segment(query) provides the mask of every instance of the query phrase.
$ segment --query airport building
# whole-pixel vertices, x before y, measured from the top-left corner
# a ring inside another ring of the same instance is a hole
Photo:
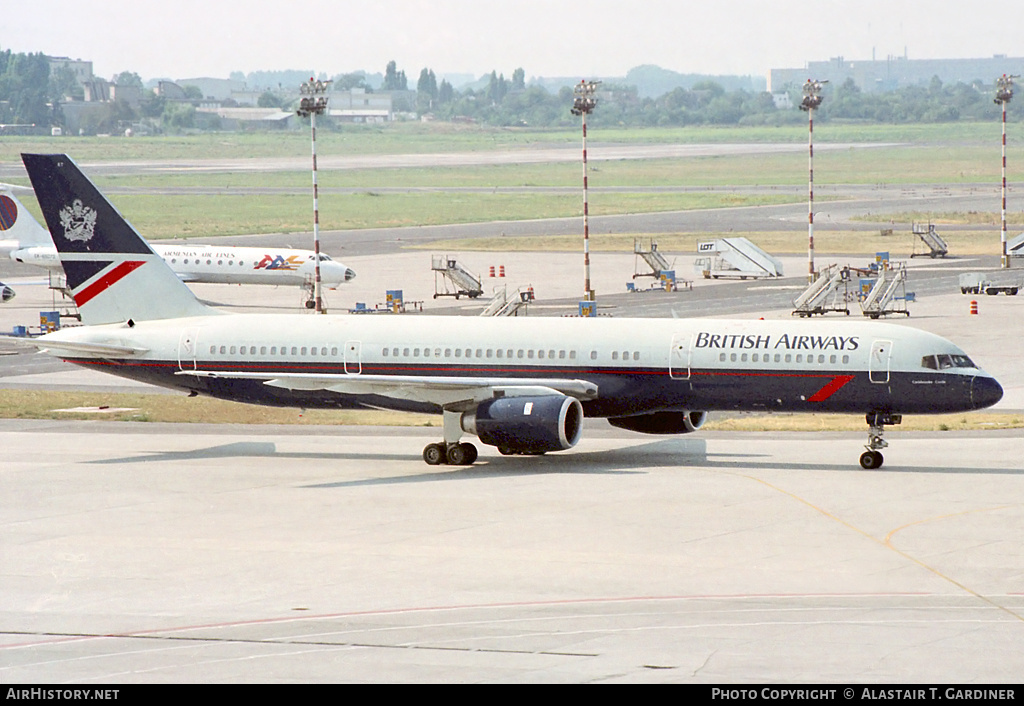
[[[1024,58],[1014,58],[1001,55],[980,59],[911,59],[905,56],[890,56],[883,60],[848,61],[843,57],[835,57],[825,61],[808,62],[803,69],[771,69],[768,79],[768,92],[781,93],[790,88],[799,88],[809,79],[840,84],[851,78],[863,92],[882,92],[915,85],[926,85],[936,76],[944,83],[960,83],[969,84],[979,80],[987,85],[994,84],[995,79],[1004,74],[1024,74]]]

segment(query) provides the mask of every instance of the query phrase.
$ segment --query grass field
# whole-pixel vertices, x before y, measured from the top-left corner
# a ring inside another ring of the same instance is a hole
[[[306,155],[309,149],[309,131],[251,133],[207,133],[194,135],[126,138],[114,137],[4,137],[0,142],[0,161],[17,161],[21,152],[68,152],[79,162],[122,160],[271,157]],[[560,129],[496,128],[438,123],[395,123],[377,126],[350,125],[318,130],[318,150],[325,154],[396,154],[511,149],[541,145],[579,144],[579,125]],[[887,125],[817,122],[815,142],[892,142],[922,144],[992,144],[998,151],[1001,129],[996,117],[991,122],[975,123],[966,122],[906,125]],[[677,143],[684,144],[754,142],[807,142],[806,125],[776,127],[732,127],[698,126],[674,128],[618,128],[592,127],[588,136],[593,143]]]
[[[580,171],[577,162],[431,169],[321,170],[320,218],[324,229],[349,229],[579,216],[582,212]],[[147,174],[129,177],[96,178],[99,188],[112,190],[111,200],[147,238],[302,232],[310,230],[309,172],[301,171],[275,172]],[[591,214],[604,215],[782,203],[803,200],[800,194],[741,195],[715,191],[726,186],[792,187],[807,184],[807,159],[803,150],[788,154],[748,155],[680,159],[593,161],[590,168]],[[815,132],[816,142],[897,142],[893,147],[821,151],[815,159],[815,178],[823,201],[829,184],[876,184],[997,183],[1000,175],[998,124],[950,124],[897,126],[826,124]],[[308,133],[301,131],[266,134],[208,134],[185,137],[133,138],[6,138],[0,142],[0,161],[16,161],[21,151],[67,151],[79,161],[148,160],[300,156],[309,153]],[[410,153],[491,150],[577,143],[577,130],[539,131],[442,125],[397,124],[386,126],[354,126],[318,134],[318,152],[323,155]],[[807,138],[803,128],[698,128],[662,129],[604,129],[593,133],[591,153],[599,153],[599,143],[801,142]],[[1009,180],[1024,179],[1024,150],[1011,143]],[[972,222],[970,214],[942,214],[943,219],[991,224],[995,210]],[[645,192],[650,187],[709,189],[704,192]],[[570,189],[563,192],[506,190],[509,186]],[[474,188],[441,196],[430,188]],[[937,220],[931,213],[908,214],[908,220]],[[1018,209],[1011,214],[1011,222],[1024,222],[1024,214]],[[365,190],[357,194],[331,191],[353,188]],[[615,187],[623,191],[602,192],[601,187]],[[154,193],[125,193],[141,188]],[[27,206],[39,216],[33,201]]]

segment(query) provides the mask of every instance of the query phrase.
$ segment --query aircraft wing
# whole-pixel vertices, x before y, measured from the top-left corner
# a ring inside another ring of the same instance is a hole
[[[455,377],[349,374],[285,373],[255,373],[239,371],[180,371],[179,375],[194,375],[198,377],[263,380],[267,385],[293,390],[328,390],[345,394],[371,394],[398,399],[436,404],[450,410],[467,409],[478,403],[496,396],[511,396],[562,394],[582,400],[597,398],[597,384],[576,379]]]
[[[120,345],[24,338],[11,338],[17,343],[24,345],[37,347],[41,352],[47,352],[56,357],[62,357],[65,353],[72,357],[95,356],[102,358],[121,358],[137,356],[146,353],[149,349],[139,347]]]

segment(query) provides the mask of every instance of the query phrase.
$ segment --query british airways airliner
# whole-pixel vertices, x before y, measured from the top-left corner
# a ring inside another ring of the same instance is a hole
[[[264,248],[236,246],[185,245],[173,244],[150,244],[151,249],[164,259],[182,281],[191,283],[254,284],[304,287],[310,290],[315,274],[316,256],[313,251],[288,248]],[[0,185],[0,252],[19,262],[52,270],[61,270],[60,258],[49,233],[32,216],[17,199],[11,185]],[[321,283],[324,288],[334,289],[356,277],[355,271],[321,252],[320,257]]]
[[[443,414],[443,439],[422,450],[427,464],[471,465],[478,457],[475,445],[460,441],[466,432],[505,454],[540,454],[572,448],[580,438],[584,417],[606,417],[613,426],[648,434],[681,434],[697,431],[712,410],[864,413],[870,432],[860,463],[866,469],[881,467],[885,425],[898,424],[903,414],[953,413],[989,407],[1002,397],[1002,388],[958,347],[939,336],[906,327],[876,322],[681,320],[577,318],[366,317],[223,313],[200,303],[66,155],[27,155],[23,158],[86,326],[66,329],[36,339],[36,345],[74,364],[195,394],[257,404],[314,408],[379,408]]]

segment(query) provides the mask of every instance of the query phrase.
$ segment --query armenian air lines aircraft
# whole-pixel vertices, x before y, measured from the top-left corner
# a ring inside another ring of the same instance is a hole
[[[240,284],[291,285],[309,288],[314,279],[315,253],[307,250],[197,245],[184,246],[160,244],[150,246],[156,254],[162,257],[182,281],[189,282]],[[53,270],[61,270],[61,263],[51,236],[20,203],[14,195],[12,186],[0,184],[0,254],[7,254],[12,260]],[[332,289],[354,278],[357,273],[321,252],[320,263],[322,286]],[[69,217],[73,219],[84,215],[71,212]]]
[[[989,407],[1002,397],[1002,387],[949,340],[910,328],[875,322],[596,319],[590,318],[359,317],[221,313],[200,303],[66,155],[22,156],[54,239],[85,326],[57,331],[33,341],[57,357],[87,367],[196,394],[265,405],[337,408],[378,408],[443,413],[443,441],[427,445],[422,454],[427,464],[470,464],[478,457],[475,445],[459,442],[465,431],[504,454],[537,454],[571,448],[580,439],[583,417],[606,417],[615,426],[642,433],[680,435],[700,428],[710,410],[863,413],[870,427],[867,450],[859,460],[866,469],[882,465],[883,426],[898,423],[904,413],[949,413]]]

